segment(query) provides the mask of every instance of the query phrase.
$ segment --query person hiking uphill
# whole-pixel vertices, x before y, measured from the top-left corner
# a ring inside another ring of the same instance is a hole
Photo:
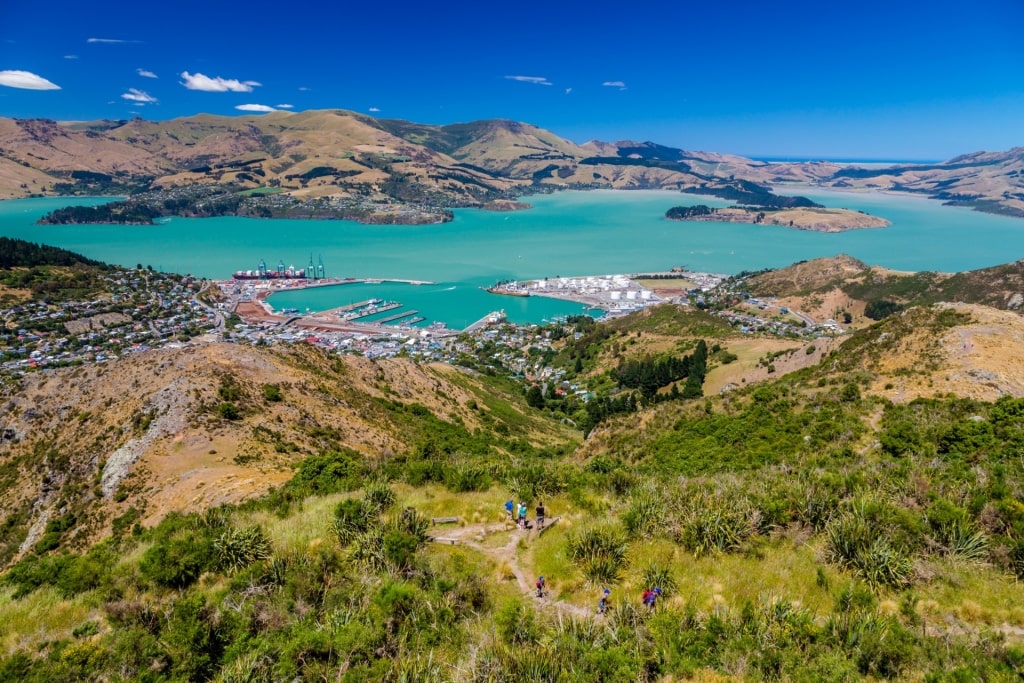
[[[652,611],[655,610],[657,599],[661,594],[661,589],[657,587],[652,590],[645,591],[642,596],[642,603]]]
[[[602,615],[606,614],[609,607],[609,603],[610,589],[604,589],[602,596],[598,603],[598,614]]]
[[[536,522],[538,530],[543,529],[545,520],[545,510],[543,502],[539,502],[536,508]]]
[[[535,584],[538,598],[543,598],[544,596],[546,586],[545,577],[541,575],[537,580]]]
[[[527,528],[526,523],[527,512],[527,508],[525,502],[520,502],[518,510],[518,525],[522,528]]]
[[[504,505],[506,516],[509,521],[514,521],[514,501],[510,499],[506,501]]]

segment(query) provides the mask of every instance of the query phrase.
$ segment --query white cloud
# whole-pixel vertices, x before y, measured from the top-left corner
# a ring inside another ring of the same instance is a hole
[[[290,109],[294,108],[294,105],[290,104],[280,104],[276,105],[276,108],[281,109]]]
[[[267,105],[259,104],[242,104],[235,107],[237,110],[253,112],[273,112],[278,110]]]
[[[150,103],[156,103],[158,100],[144,91],[133,88],[129,88],[128,92],[121,95],[123,99],[137,103],[137,105],[142,105]]]
[[[377,107],[371,107],[367,110],[370,112],[376,113],[382,111]]]
[[[64,59],[69,60],[76,60],[79,58],[78,55],[70,54],[64,56]]]
[[[252,92],[254,87],[260,86],[260,83],[253,81],[242,82],[236,79],[226,79],[219,77],[212,78],[200,73],[191,74],[187,71],[180,74],[184,80],[180,83],[188,89],[209,92]]]
[[[569,94],[571,93],[573,89],[572,87],[568,87],[565,91],[565,94]]]
[[[617,87],[621,89],[626,88],[626,84],[622,81],[606,81],[601,84],[607,87]]]
[[[139,76],[147,78],[151,78],[155,79],[159,77],[153,72],[142,68],[137,68],[137,72]]]
[[[15,88],[35,90],[58,90],[62,88],[46,79],[31,72],[16,70],[4,70],[0,72],[0,85]]]
[[[553,84],[545,77],[514,75],[506,75],[505,79],[541,85],[545,85],[549,86]]]
[[[116,39],[104,38],[88,38],[86,43],[95,44],[121,44],[138,43],[141,41],[133,40]]]
[[[310,88],[305,86],[302,86],[297,89],[302,92],[306,92],[310,90]]]

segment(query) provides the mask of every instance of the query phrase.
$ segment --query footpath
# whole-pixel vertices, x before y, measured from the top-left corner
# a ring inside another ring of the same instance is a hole
[[[481,552],[495,561],[499,567],[507,566],[514,576],[518,587],[523,594],[540,602],[542,608],[552,610],[560,616],[569,615],[581,618],[588,618],[594,616],[594,611],[554,598],[548,593],[541,599],[536,599],[535,578],[524,570],[517,551],[521,540],[525,540],[527,544],[545,530],[551,528],[560,518],[556,517],[548,520],[543,530],[539,530],[535,527],[525,530],[518,527],[509,528],[508,522],[448,527],[434,527],[431,531],[431,539],[436,543],[465,546]],[[485,540],[489,535],[508,534],[508,542],[497,547],[485,544]]]

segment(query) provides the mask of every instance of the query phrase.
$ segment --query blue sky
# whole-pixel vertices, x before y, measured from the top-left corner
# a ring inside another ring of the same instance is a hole
[[[265,12],[256,4],[187,0],[160,4],[112,0],[90,4],[57,0],[44,3],[0,2],[0,115],[76,120],[138,116],[159,120],[200,113],[239,115],[243,106],[307,109],[338,108],[434,124],[500,117],[528,121],[576,141],[637,139],[681,147],[766,157],[938,159],[981,149],[997,150],[1024,144],[1024,4],[1020,0],[803,2],[794,1],[672,2],[454,2],[294,3],[275,3]]]

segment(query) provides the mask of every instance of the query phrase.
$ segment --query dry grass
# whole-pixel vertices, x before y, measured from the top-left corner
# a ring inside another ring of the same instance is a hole
[[[33,646],[44,641],[70,638],[73,629],[90,618],[99,622],[102,618],[95,609],[87,605],[85,595],[69,600],[63,599],[54,588],[44,587],[18,600],[12,600],[13,588],[0,589],[0,614],[4,615],[0,623],[0,651],[6,655],[20,649],[29,649]]]

